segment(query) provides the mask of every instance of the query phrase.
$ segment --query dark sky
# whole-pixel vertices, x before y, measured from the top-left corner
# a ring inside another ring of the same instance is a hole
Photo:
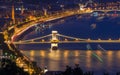
[[[11,1],[15,1],[16,2],[17,1],[18,2],[18,1],[22,1],[27,3],[39,3],[39,2],[48,3],[49,2],[49,3],[52,3],[52,2],[62,1],[63,3],[64,1],[73,1],[74,2],[74,1],[83,1],[84,2],[84,1],[88,1],[88,0],[11,0]],[[120,0],[91,0],[95,2],[115,2],[115,1],[120,1]],[[0,0],[1,1],[1,0]],[[3,1],[3,0],[2,1]],[[6,1],[6,0],[5,0]]]
[[[23,0],[24,2],[29,3],[35,3],[35,4],[40,2],[45,3],[53,3],[59,1],[63,1],[61,2],[68,1],[89,1],[87,0]],[[120,1],[120,0],[92,0],[95,2],[111,2]]]

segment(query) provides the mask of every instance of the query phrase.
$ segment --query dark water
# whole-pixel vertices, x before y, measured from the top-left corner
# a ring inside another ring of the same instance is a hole
[[[28,51],[24,51],[22,52],[32,60],[36,61],[38,65],[42,68],[44,68],[44,66],[47,66],[49,70],[54,71],[64,71],[66,67],[66,65],[70,65],[73,69],[74,68],[74,64],[76,64],[76,63],[80,65],[80,67],[85,71],[83,72],[88,71],[94,71],[96,75],[104,75],[101,73],[106,72],[106,71],[112,73],[109,75],[115,75],[115,71],[116,72],[120,71],[120,52],[119,50],[117,51],[110,50],[105,52],[98,50],[96,51],[92,50],[94,51],[86,50],[60,50],[49,52],[51,51],[43,50],[32,50]],[[93,52],[97,54],[103,61],[101,62],[98,58],[93,55]]]
[[[106,43],[102,44],[96,43],[98,44],[90,44],[92,48],[92,50],[87,50],[86,45],[89,43],[86,43],[82,44],[59,44],[59,50],[50,52],[49,50],[50,46],[50,44],[43,44],[37,45],[39,44],[33,45],[20,45],[19,48],[20,50],[24,50],[23,53],[29,57],[30,57],[31,60],[33,60],[37,61],[38,65],[43,68],[45,66],[47,66],[49,70],[54,70],[56,71],[61,70],[65,70],[65,66],[68,65],[74,67],[75,62],[76,63],[80,64],[80,67],[85,71],[89,71],[94,70],[97,75],[101,75],[104,71],[107,71],[111,73],[111,75],[112,75],[116,74],[114,73],[120,71],[120,48],[120,44]],[[51,33],[52,30],[57,30],[58,32],[58,33],[69,36],[81,38],[86,39],[90,38],[91,39],[99,39],[97,38],[104,39],[110,39],[108,38],[115,39],[119,39],[120,35],[120,17],[114,16],[108,16],[92,17],[89,15],[82,15],[84,16],[78,15],[76,15],[74,16],[58,20],[45,23],[46,25],[51,23],[53,26],[50,28],[45,29],[40,32],[35,32],[33,27],[32,31],[23,36],[23,40],[37,37],[46,35]],[[106,51],[100,50],[98,50],[97,45],[101,45]],[[94,55],[96,54],[97,56]]]
[[[74,15],[76,16],[73,16],[66,18],[53,21],[45,23],[43,24],[46,25],[50,25],[48,24],[54,25],[49,28],[45,29],[44,30],[40,29],[42,31],[38,32],[35,32],[35,28],[33,27],[29,33],[29,35],[27,31],[26,36],[24,33],[24,37],[22,36],[23,39],[22,40],[34,38],[47,35],[52,33],[50,32],[53,30],[57,30],[59,34],[61,34],[65,35],[79,38],[84,39],[89,39],[87,38],[94,39],[100,39],[98,38],[105,40],[109,39],[110,38],[114,40],[115,39],[119,39],[120,37],[120,17],[114,16],[106,16],[92,17],[88,15],[82,15],[84,16],[78,15]],[[59,48],[62,49],[86,49],[86,47],[87,43],[84,44],[59,44]],[[28,45],[20,47],[22,49],[35,49],[35,48],[39,50],[40,49],[46,49],[46,45],[47,46],[47,49],[50,48],[50,44],[45,44],[45,45],[41,44],[42,45]],[[116,44],[108,43],[110,44],[103,43],[105,44],[100,44],[102,47],[108,50],[110,49],[111,50],[119,50],[120,48],[120,44]],[[90,45],[94,48],[92,49],[97,49],[97,45],[100,43],[96,44],[92,44]],[[72,47],[70,46],[72,45]]]

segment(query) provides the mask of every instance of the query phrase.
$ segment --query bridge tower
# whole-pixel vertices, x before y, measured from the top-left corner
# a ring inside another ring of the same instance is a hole
[[[56,31],[52,31],[52,35],[51,42],[51,50],[57,50],[58,48],[58,42],[59,42],[57,34],[59,33]]]
[[[12,6],[12,21],[14,25],[15,23],[15,15],[14,4]]]
[[[22,3],[21,10],[21,14],[24,14],[24,7]]]
[[[47,9],[43,8],[44,14],[44,16],[47,16]]]

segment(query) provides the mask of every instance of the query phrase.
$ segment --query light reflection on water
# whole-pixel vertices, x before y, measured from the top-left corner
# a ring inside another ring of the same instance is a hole
[[[96,51],[88,50],[60,50],[49,52],[51,51],[45,50],[35,50],[25,51],[24,49],[23,53],[27,56],[31,58],[29,59],[36,61],[38,65],[42,68],[44,68],[44,66],[47,66],[49,70],[55,71],[62,70],[62,71],[65,70],[66,66],[66,65],[70,65],[70,66],[74,67],[75,62],[76,63],[81,65],[79,66],[85,71],[87,71],[92,70],[96,72],[107,71],[112,73],[119,71],[120,67],[119,62],[120,64],[120,51],[117,51],[109,50],[105,52],[104,52],[100,50],[94,50]],[[103,62],[100,62],[96,57],[92,55],[93,52],[97,54],[98,56],[102,58]]]

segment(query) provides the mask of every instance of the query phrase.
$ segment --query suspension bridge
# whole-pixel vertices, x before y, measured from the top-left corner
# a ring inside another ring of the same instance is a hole
[[[7,43],[20,44],[45,44],[50,43],[51,45],[51,49],[57,49],[58,48],[58,44],[61,43],[120,43],[120,39],[116,40],[109,39],[107,40],[103,40],[99,39],[95,40],[89,39],[85,39],[73,37],[64,35],[58,33],[58,31],[52,31],[52,33],[45,36],[35,38],[26,40],[23,40],[11,42],[7,42]]]

